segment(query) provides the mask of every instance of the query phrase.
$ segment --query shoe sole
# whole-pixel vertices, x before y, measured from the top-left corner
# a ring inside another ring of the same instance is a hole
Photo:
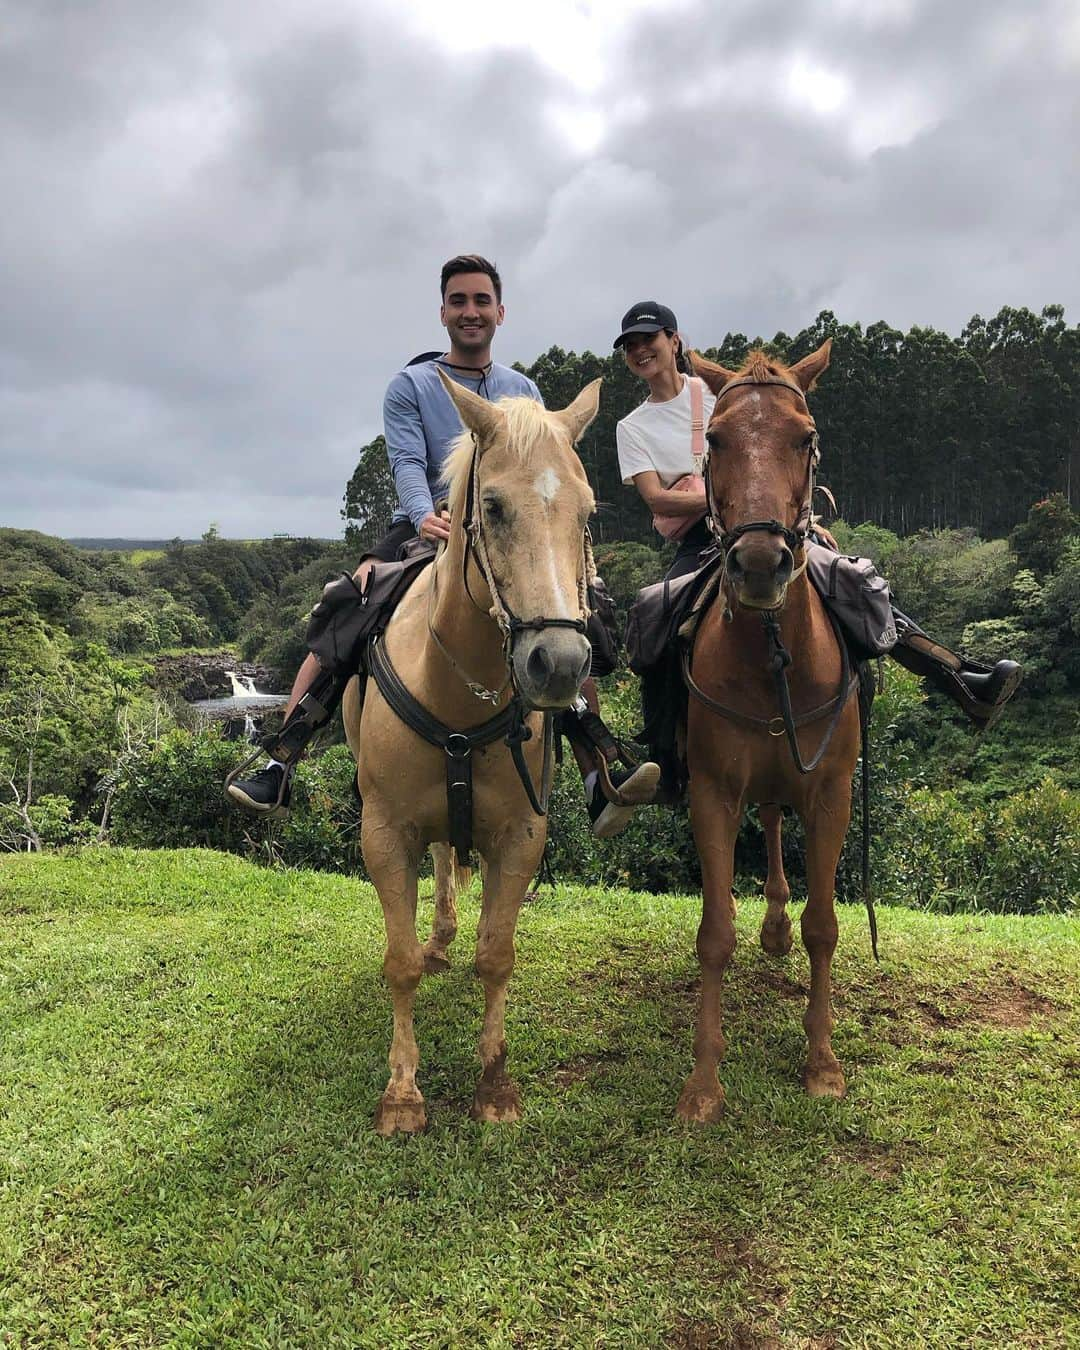
[[[238,806],[250,814],[265,819],[280,818],[289,815],[289,805],[274,803],[268,804],[260,803],[249,796],[235,785],[227,787],[227,795]]]
[[[616,836],[626,828],[635,810],[652,800],[660,775],[659,767],[652,763],[638,767],[619,787],[620,794],[639,799],[622,804],[609,801],[592,826],[594,837],[606,839]]]

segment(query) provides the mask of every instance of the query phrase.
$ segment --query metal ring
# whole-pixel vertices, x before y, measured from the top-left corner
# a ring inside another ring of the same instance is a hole
[[[769,722],[767,728],[769,735],[775,737],[780,737],[784,735],[786,730],[783,717],[781,716],[774,716]],[[781,729],[777,730],[773,730],[774,723],[779,723]]]

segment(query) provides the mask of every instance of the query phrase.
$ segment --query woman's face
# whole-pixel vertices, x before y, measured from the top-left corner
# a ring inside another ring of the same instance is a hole
[[[646,380],[666,370],[674,370],[679,341],[678,336],[666,330],[661,330],[655,333],[638,333],[629,335],[623,344],[625,360],[633,373]]]

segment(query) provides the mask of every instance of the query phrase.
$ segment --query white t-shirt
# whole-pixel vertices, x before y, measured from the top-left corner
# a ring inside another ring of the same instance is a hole
[[[618,422],[616,429],[618,460],[623,483],[631,486],[636,474],[652,470],[658,473],[663,487],[668,488],[681,477],[694,471],[692,448],[690,380],[684,376],[682,390],[674,399],[658,403],[646,401]],[[710,407],[706,389],[704,414],[707,422]]]

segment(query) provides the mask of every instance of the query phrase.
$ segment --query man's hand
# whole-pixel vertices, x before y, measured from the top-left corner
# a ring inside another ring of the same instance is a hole
[[[444,511],[438,514],[434,512],[430,513],[422,520],[418,529],[418,534],[421,539],[431,542],[437,543],[448,540],[450,535],[450,518],[448,512]]]

